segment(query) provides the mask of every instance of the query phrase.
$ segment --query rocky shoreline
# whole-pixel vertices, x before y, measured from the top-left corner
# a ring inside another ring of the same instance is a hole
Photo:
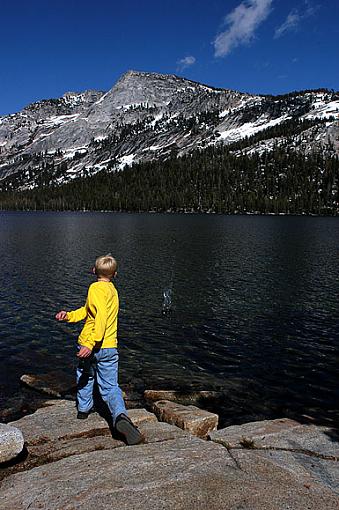
[[[147,408],[133,407],[133,395],[125,395],[129,408],[130,417],[142,433],[143,443],[136,446],[126,446],[122,437],[118,437],[103,409],[89,415],[88,420],[77,420],[74,401],[60,397],[44,401],[43,406],[34,412],[0,427],[1,493],[0,510],[47,509],[103,509],[108,508],[131,509],[194,509],[271,510],[301,509],[330,510],[339,508],[339,430],[330,427],[317,425],[312,420],[301,422],[285,418],[252,422],[218,429],[218,415],[205,410],[201,404],[207,398],[213,396],[213,392],[199,391],[184,395],[177,391],[145,390],[143,397]],[[56,391],[52,383],[39,379],[40,391]],[[25,384],[32,384],[32,380],[26,379]]]

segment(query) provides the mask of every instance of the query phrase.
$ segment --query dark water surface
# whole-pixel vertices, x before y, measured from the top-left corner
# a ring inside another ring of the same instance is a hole
[[[84,304],[88,285],[94,280],[88,272],[96,256],[110,252],[119,260],[119,273],[116,282],[120,296],[121,306],[119,327],[120,381],[150,388],[222,389],[226,396],[222,403],[224,423],[236,423],[256,419],[307,414],[321,420],[339,419],[338,259],[339,223],[337,218],[180,215],[106,213],[2,213],[0,217],[0,350],[1,362],[0,385],[0,407],[5,407],[9,398],[19,391],[18,378],[25,372],[43,373],[55,368],[70,370],[75,366],[74,349],[78,326],[57,323],[53,317],[60,308],[73,309]],[[162,315],[163,292],[172,289],[172,314]]]

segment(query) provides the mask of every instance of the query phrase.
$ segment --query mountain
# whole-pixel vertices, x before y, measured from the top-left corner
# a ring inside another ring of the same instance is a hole
[[[82,93],[70,92],[58,99],[43,100],[32,104],[17,113],[0,117],[0,186],[4,189],[31,189],[41,184],[41,174],[48,169],[49,180],[47,184],[61,184],[78,177],[92,175],[104,169],[109,171],[120,170],[133,163],[180,157],[208,147],[228,145],[235,155],[271,152],[278,146],[288,146],[291,150],[307,154],[318,152],[329,155],[339,154],[339,93],[325,89],[302,91],[279,96],[247,94],[227,89],[219,89],[172,75],[134,71],[127,71],[108,92],[90,90]]]

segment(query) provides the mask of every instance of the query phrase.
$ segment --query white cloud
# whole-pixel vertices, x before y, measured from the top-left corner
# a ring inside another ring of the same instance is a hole
[[[288,15],[286,19],[275,31],[274,38],[278,38],[285,34],[287,32],[296,29],[301,19],[301,16],[297,10],[298,9],[293,9]]]
[[[222,57],[228,54],[235,48],[240,45],[250,43],[253,38],[254,38],[255,32],[259,25],[267,18],[271,11],[272,0],[246,0],[241,3],[225,17],[226,30],[218,34],[213,42],[215,50],[215,57]]]
[[[306,0],[304,1],[305,5],[305,9],[306,7],[305,14],[304,12],[305,17],[313,16],[320,8],[321,6],[318,4],[314,5],[309,1],[311,0]]]
[[[298,27],[301,21],[305,19],[314,15],[320,7],[319,5],[312,5],[309,0],[304,0],[304,9],[298,9],[294,8],[288,15],[286,19],[280,26],[276,28],[274,36],[275,39],[279,38],[285,34],[290,31],[295,31]]]
[[[177,66],[177,70],[181,71],[195,64],[196,60],[197,59],[193,56],[187,56],[177,61],[178,67]]]

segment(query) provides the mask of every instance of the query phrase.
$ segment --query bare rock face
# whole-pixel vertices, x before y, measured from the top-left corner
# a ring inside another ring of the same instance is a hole
[[[125,445],[121,438],[112,437],[110,430],[107,428],[99,431],[95,429],[77,437],[72,437],[49,441],[45,443],[33,445],[28,445],[28,457],[26,462],[26,466],[33,467],[42,463],[48,463],[63,459],[71,456],[94,451],[103,450],[109,450],[120,447],[124,447]],[[132,420],[138,427],[143,437],[143,444],[166,441],[188,436],[188,433],[174,426],[156,421],[140,421],[132,414]]]
[[[330,493],[335,498],[339,507],[339,462],[333,459],[319,457],[311,452],[307,454],[297,450],[283,451],[285,450],[259,450],[231,449],[230,452],[233,458],[240,468],[247,472],[255,471],[258,476],[264,475],[269,469],[276,473],[285,472],[293,476],[294,480],[300,485],[313,492],[323,496]],[[326,506],[320,508],[326,509]]]
[[[218,415],[209,412],[192,405],[186,406],[166,400],[161,400],[154,403],[153,410],[160,420],[177,426],[197,436],[202,438],[206,437],[209,432],[216,430],[218,422]]]
[[[0,424],[0,463],[4,463],[9,461],[15,458],[23,450],[24,444],[24,440],[22,432],[18,428],[5,424]]]
[[[4,480],[1,487],[0,510],[77,509],[85,510],[114,508],[140,510],[189,510],[193,508],[199,510],[287,510],[332,510],[337,509],[338,498],[325,488],[321,493],[314,487],[308,488],[295,479],[294,475],[267,462],[262,462],[259,470],[242,470],[223,446],[201,440],[193,436],[189,436],[161,442],[74,455],[65,459],[10,476]]]
[[[145,443],[150,443],[166,441],[184,437],[190,437],[190,433],[179,428],[175,426],[164,422],[154,421],[146,421],[139,424],[138,427],[143,436]]]
[[[32,414],[25,416],[14,423],[24,431],[27,454],[23,461],[7,468],[0,473],[0,479],[8,476],[12,473],[31,469],[39,465],[54,462],[75,455],[100,450],[108,450],[125,446],[124,438],[116,432],[107,421],[96,413],[90,414],[86,420],[77,420],[76,415],[76,409],[73,402],[55,400],[46,402],[46,406]],[[130,409],[128,413],[133,422],[139,429],[143,437],[143,442],[147,443],[172,439],[188,435],[184,431],[168,424],[158,422],[155,415],[143,409]],[[12,426],[8,429],[18,430]]]
[[[185,406],[167,401],[155,402],[160,414],[181,424],[181,428],[165,422],[158,422],[155,415],[143,409],[129,410],[128,414],[143,435],[143,443],[136,446],[126,446],[122,440],[113,436],[106,421],[97,414],[91,414],[87,420],[77,420],[74,403],[61,400],[46,401],[46,407],[14,423],[24,431],[28,456],[21,462],[1,470],[0,510],[65,510],[104,510],[111,508],[141,510],[192,510],[222,510],[337,510],[339,503],[339,487],[338,458],[328,453],[337,452],[335,443],[338,439],[334,432],[323,427],[309,426],[286,419],[255,423],[209,432],[211,440],[205,441],[191,434],[192,430],[202,432],[211,414],[192,406]],[[258,444],[261,437],[262,446],[248,446]],[[313,444],[315,451],[307,450]]]
[[[125,72],[111,89],[105,93],[97,91],[87,91],[83,93],[67,93],[62,98],[38,101],[17,113],[0,117],[0,180],[17,173],[30,186],[38,184],[37,178],[31,173],[26,174],[29,168],[39,175],[44,165],[53,163],[57,171],[53,177],[58,185],[76,176],[111,168],[121,169],[135,162],[166,158],[171,154],[184,155],[196,149],[218,144],[228,144],[264,130],[268,127],[280,124],[291,118],[302,120],[328,118],[326,124],[317,123],[314,128],[307,129],[294,137],[292,142],[286,137],[278,136],[270,141],[264,140],[262,146],[249,146],[248,151],[260,152],[271,149],[271,143],[288,144],[307,153],[327,147],[329,141],[333,143],[334,153],[339,153],[338,128],[335,118],[339,110],[338,93],[323,90],[304,92],[283,96],[258,96],[227,89],[218,89],[173,75],[133,71]]]
[[[231,426],[215,431],[209,432],[209,438],[216,442],[220,442],[229,448],[244,447],[253,447],[257,446],[260,447],[272,445],[272,441],[275,441],[277,437],[280,437],[294,429],[302,426],[299,422],[285,418],[280,419],[257,421],[239,425]]]
[[[11,423],[11,425],[18,427],[22,430],[28,447],[56,440],[67,439],[73,439],[81,437],[91,437],[98,435],[109,434],[109,428],[106,420],[96,413],[90,414],[86,420],[78,420],[76,417],[77,412],[74,402],[63,400],[52,401],[50,406],[39,409],[34,413]],[[143,409],[130,409],[128,413],[133,422],[137,425],[145,421],[156,421],[155,415]]]
[[[324,455],[339,456],[339,432],[329,427],[315,425],[311,423],[305,424],[286,418],[281,419],[258,421],[229,427],[215,431],[209,432],[209,438],[216,442],[220,442],[229,448],[268,448],[309,450]]]
[[[312,423],[307,424],[284,418],[282,419],[253,422],[241,425],[228,427],[217,431],[210,432],[209,436],[212,441],[222,444],[229,450],[232,456],[242,469],[259,471],[269,464],[292,473],[296,480],[307,488],[311,487],[319,493],[323,493],[329,490],[338,495],[338,506],[339,504],[339,432],[329,427],[319,426]]]

